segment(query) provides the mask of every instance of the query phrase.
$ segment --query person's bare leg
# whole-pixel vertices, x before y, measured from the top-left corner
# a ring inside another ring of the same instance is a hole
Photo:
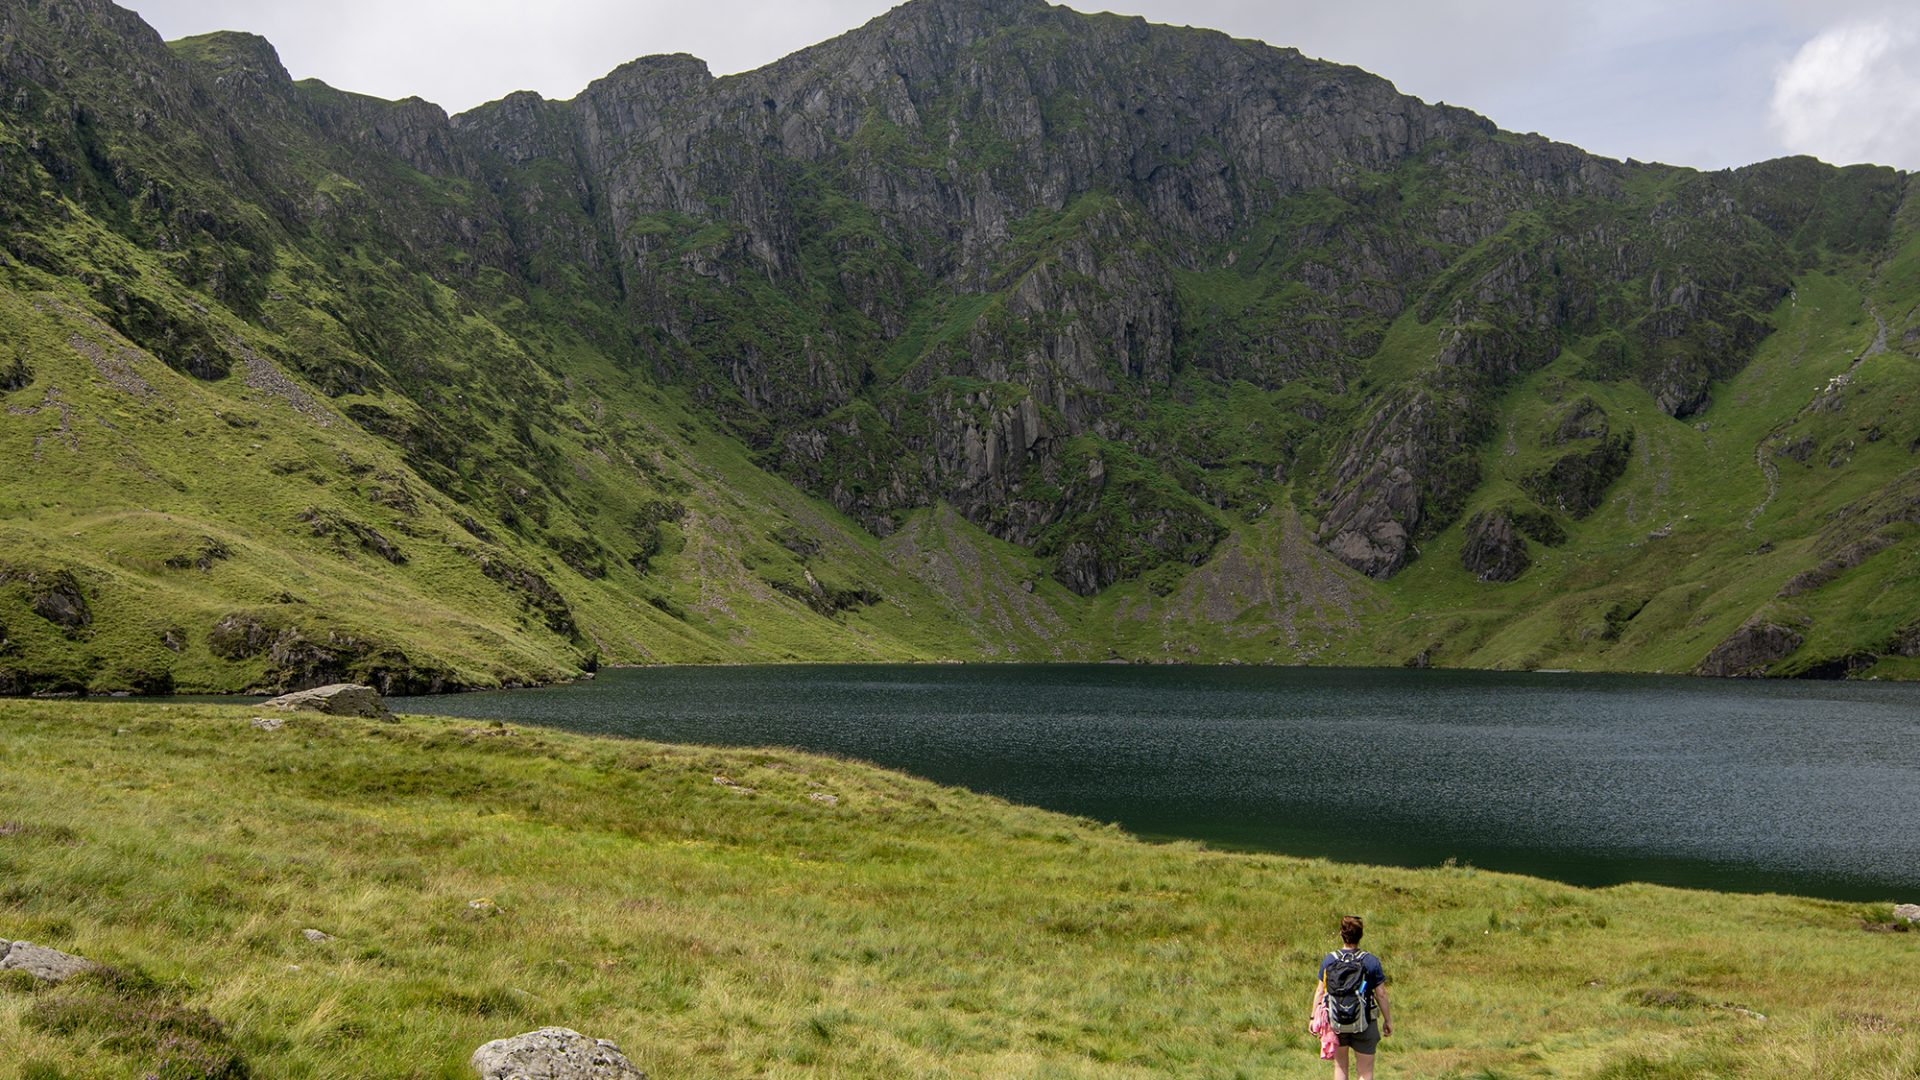
[[[1333,1060],[1333,1072],[1334,1080],[1348,1080],[1349,1074],[1349,1049],[1345,1046],[1340,1046],[1335,1049]]]
[[[1354,1057],[1356,1065],[1357,1080],[1373,1080],[1374,1074],[1374,1055],[1355,1052]]]

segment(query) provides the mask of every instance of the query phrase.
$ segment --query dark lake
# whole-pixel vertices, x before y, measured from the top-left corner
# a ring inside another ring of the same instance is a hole
[[[1777,891],[1844,899],[1920,901],[1920,685],[1730,681],[1656,677],[1374,670],[1034,665],[875,666],[672,667],[608,672],[572,687],[395,700],[396,710],[509,721],[679,743],[793,747],[845,755],[1033,805],[1116,823],[1149,838],[1195,838],[1211,845],[1415,867],[1458,861],[1589,885],[1639,881],[1737,891]]]

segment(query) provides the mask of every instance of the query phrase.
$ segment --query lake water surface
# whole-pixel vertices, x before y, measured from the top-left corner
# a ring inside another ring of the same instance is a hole
[[[661,668],[606,671],[589,683],[546,689],[395,700],[398,711],[494,719],[679,743],[794,747],[849,756],[1013,800],[1120,824],[1142,835],[1361,862],[1422,866],[1448,859],[1590,885],[1639,880],[1727,890],[1791,892],[1836,898],[1920,900],[1920,685],[1744,682],[1654,677],[1372,670],[1033,665]]]

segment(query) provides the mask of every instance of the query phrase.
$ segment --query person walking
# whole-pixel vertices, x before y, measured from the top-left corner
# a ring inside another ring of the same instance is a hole
[[[1310,1019],[1310,1030],[1332,1033],[1334,1040],[1330,1055],[1334,1065],[1334,1080],[1350,1080],[1348,1054],[1351,1050],[1357,1080],[1373,1080],[1375,1054],[1381,1039],[1393,1033],[1385,968],[1377,957],[1359,948],[1365,930],[1362,918],[1344,915],[1338,928],[1342,947],[1321,959]]]

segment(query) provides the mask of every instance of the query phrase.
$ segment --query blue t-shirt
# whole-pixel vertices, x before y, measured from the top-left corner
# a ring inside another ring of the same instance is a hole
[[[1375,956],[1363,950],[1350,950],[1358,953],[1366,982],[1367,991],[1370,997],[1373,990],[1386,983],[1387,978],[1380,960]],[[1327,968],[1336,960],[1337,953],[1328,953],[1322,960],[1319,969],[1319,979],[1324,984]]]

